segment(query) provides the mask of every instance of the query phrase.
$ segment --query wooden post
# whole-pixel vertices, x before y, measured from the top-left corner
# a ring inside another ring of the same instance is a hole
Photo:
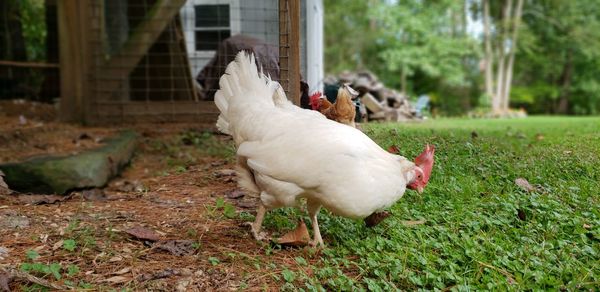
[[[61,121],[86,123],[86,99],[89,88],[89,73],[90,59],[89,42],[87,37],[90,5],[89,0],[59,0],[57,4],[58,16],[59,46],[60,82],[61,86],[60,117]]]
[[[288,19],[289,12],[288,5],[288,0],[279,0],[279,53],[280,83],[289,99],[290,98],[289,81],[289,38],[289,17]]]
[[[300,106],[300,20],[301,16],[300,5],[300,0],[289,0],[290,14],[290,53],[290,85],[291,99],[296,105]]]
[[[300,105],[300,16],[300,0],[279,0],[279,13],[280,57],[280,75],[281,83],[287,94],[288,98],[296,105]]]

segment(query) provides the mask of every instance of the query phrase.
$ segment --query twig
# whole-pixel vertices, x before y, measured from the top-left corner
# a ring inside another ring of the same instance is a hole
[[[12,278],[23,280],[43,286],[58,290],[66,290],[69,288],[68,287],[61,285],[49,282],[49,281],[36,277],[28,273],[21,271],[13,269],[11,269],[5,272]]]
[[[495,270],[508,278],[509,283],[514,284],[512,283],[517,283],[513,275],[506,271],[502,269],[498,268],[486,263],[479,261],[478,262],[479,264],[485,267]]]

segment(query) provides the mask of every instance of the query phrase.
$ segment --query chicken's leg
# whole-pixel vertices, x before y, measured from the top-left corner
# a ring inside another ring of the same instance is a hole
[[[267,211],[265,207],[262,203],[263,202],[259,202],[259,205],[257,211],[256,217],[254,222],[246,222],[246,225],[250,226],[253,237],[257,240],[260,241],[266,238],[266,234],[264,232],[260,232],[266,211]]]
[[[324,243],[321,236],[318,224],[317,216],[321,207],[322,206],[318,203],[310,200],[307,200],[307,205],[308,213],[309,213],[312,224],[313,230],[313,240],[310,241],[309,244],[314,247],[315,246],[320,245],[320,247],[324,247]]]

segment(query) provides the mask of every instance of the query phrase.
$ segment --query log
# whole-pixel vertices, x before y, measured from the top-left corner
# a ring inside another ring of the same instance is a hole
[[[107,144],[99,148],[88,150],[78,154],[69,156],[45,156],[33,158],[24,162],[1,164],[0,168],[5,174],[4,180],[12,190],[23,192],[49,194],[49,193],[64,194],[71,190],[104,186],[108,180],[118,174],[123,167],[129,163],[136,145],[137,134],[132,131],[126,131],[116,137],[103,141]]]

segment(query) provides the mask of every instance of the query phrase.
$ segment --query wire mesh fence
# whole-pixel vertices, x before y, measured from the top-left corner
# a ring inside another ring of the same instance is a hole
[[[285,0],[99,0],[65,1],[61,15],[57,11],[55,1],[46,0],[46,28],[47,34],[45,56],[37,65],[32,62],[22,62],[18,64],[3,64],[0,58],[0,82],[9,83],[27,74],[38,83],[28,94],[20,93],[14,87],[2,86],[0,97],[25,97],[49,101],[61,95],[61,87],[66,93],[76,90],[82,93],[74,109],[83,108],[85,120],[92,123],[143,121],[208,120],[216,118],[216,109],[212,102],[219,80],[229,62],[233,60],[240,49],[253,52],[264,71],[287,87],[289,83],[289,61],[290,45],[299,46],[290,42],[290,7]],[[59,81],[59,58],[58,42],[62,47],[71,45],[62,42],[70,36],[70,42],[80,45],[82,51],[61,52],[60,69],[65,70],[79,66],[82,76],[77,76],[76,72],[60,75],[74,77],[73,83],[82,83],[81,89],[65,80]],[[68,18],[65,34],[71,35],[59,39],[57,31],[59,17]],[[69,107],[72,101],[63,98],[61,106]],[[9,61],[19,61],[8,54],[0,55]],[[69,54],[76,54],[69,67],[63,64],[71,62]],[[20,43],[10,39],[13,44]],[[28,81],[29,85],[36,83]]]

